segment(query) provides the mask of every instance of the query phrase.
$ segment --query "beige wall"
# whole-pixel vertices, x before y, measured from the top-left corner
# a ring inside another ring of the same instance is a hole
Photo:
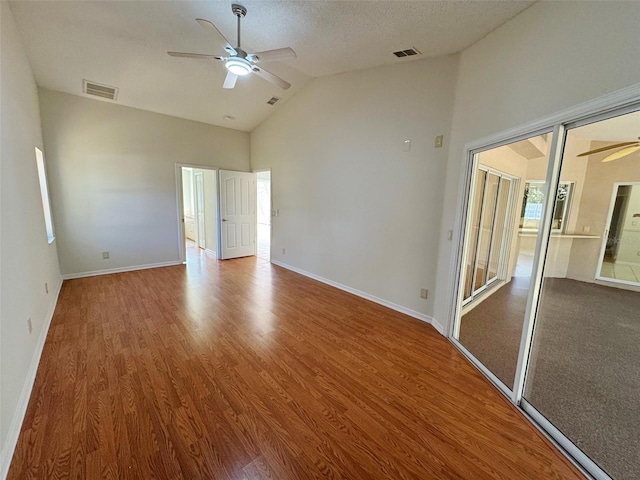
[[[272,259],[352,288],[419,313],[429,315],[433,312],[432,296],[426,301],[420,298],[420,288],[434,289],[443,182],[458,57],[450,56],[383,67],[317,79],[285,104],[251,134],[253,170],[272,168],[272,208],[281,212],[273,220]],[[445,148],[434,149],[434,137],[445,134]],[[411,152],[403,152],[404,140],[411,140]]]
[[[450,319],[452,301],[449,293],[456,277],[451,268],[455,251],[447,237],[447,230],[456,229],[456,209],[462,194],[460,190],[460,175],[466,160],[464,153],[465,144],[544,117],[613,91],[636,84],[640,76],[640,62],[628,62],[637,56],[637,26],[640,22],[640,2],[538,2],[466,50],[461,53],[452,126],[452,131],[439,240],[438,286],[434,313],[437,320],[444,323]]]
[[[52,244],[48,244],[35,157],[35,146],[44,151],[45,161],[50,169],[49,153],[43,146],[37,90],[27,58],[7,2],[0,2],[0,42],[1,46],[0,65],[1,138],[0,143],[1,172],[0,179],[0,222],[1,226],[0,265],[0,478],[5,478],[36,369],[42,345],[61,280],[56,248],[59,238]],[[33,329],[32,334],[28,332],[27,321],[30,317]],[[44,290],[47,282],[49,291]]]
[[[594,282],[596,273],[600,259],[600,253],[602,245],[602,237],[608,227],[608,215],[615,182],[640,182],[640,154],[636,153],[612,162],[602,163],[602,159],[608,152],[589,156],[584,188],[580,202],[577,221],[578,230],[582,230],[585,226],[589,227],[591,234],[601,236],[601,239],[590,241],[584,240],[574,243],[571,253],[567,277],[586,282]],[[589,148],[598,148],[608,144],[600,142],[593,142]],[[570,136],[569,141],[574,141]]]
[[[48,157],[54,216],[59,239],[58,250],[63,274],[74,274],[179,261],[179,243],[175,169],[175,163],[212,166],[249,171],[249,133],[213,126],[113,104],[41,89],[40,98],[44,139]],[[110,260],[102,260],[102,251],[110,251]]]

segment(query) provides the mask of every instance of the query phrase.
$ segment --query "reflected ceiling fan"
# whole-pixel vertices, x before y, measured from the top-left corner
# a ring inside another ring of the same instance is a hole
[[[579,154],[578,157],[586,156],[614,149],[621,149],[616,152],[611,153],[602,160],[602,162],[608,162],[616,160],[624,157],[631,154],[640,149],[640,136],[637,141],[625,142],[612,145],[592,150]]]
[[[233,47],[216,26],[210,21],[200,18],[195,19],[199,24],[210,31],[214,32],[226,42],[225,50],[230,56],[225,56],[169,51],[168,56],[204,59],[211,59],[223,61],[227,74],[222,87],[230,90],[235,86],[238,76],[243,76],[253,73],[286,91],[292,84],[264,69],[259,63],[286,59],[291,58],[297,58],[294,50],[288,47],[247,54],[241,47],[240,29],[241,19],[247,12],[246,8],[237,4],[232,4],[232,12],[237,18],[237,46]]]

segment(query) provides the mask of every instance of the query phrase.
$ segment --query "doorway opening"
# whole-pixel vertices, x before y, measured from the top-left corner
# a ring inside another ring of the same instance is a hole
[[[271,235],[271,171],[261,171],[256,173],[256,186],[257,192],[256,196],[257,244],[257,257],[269,261],[270,259]]]
[[[183,206],[184,232],[183,243],[185,250],[185,259],[187,263],[203,255],[207,255],[211,257],[217,257],[218,230],[217,225],[217,213],[218,209],[217,192],[217,170],[213,169],[190,167],[181,167]]]

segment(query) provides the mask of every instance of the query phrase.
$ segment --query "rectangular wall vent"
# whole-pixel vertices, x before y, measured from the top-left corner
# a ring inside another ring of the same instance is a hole
[[[416,47],[412,47],[410,48],[405,50],[401,50],[393,52],[393,54],[397,57],[404,57],[418,55],[422,53],[415,48]]]
[[[118,88],[106,85],[100,84],[87,80],[83,80],[83,92],[88,95],[96,96],[112,100],[116,100],[118,91]]]
[[[281,98],[273,96],[267,103],[270,105],[273,105],[280,100],[280,99]]]

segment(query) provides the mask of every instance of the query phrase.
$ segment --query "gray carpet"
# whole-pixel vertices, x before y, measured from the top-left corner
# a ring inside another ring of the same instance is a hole
[[[525,395],[526,399],[615,479],[640,479],[640,293],[633,292],[566,279],[545,279]],[[460,342],[504,382],[512,388],[526,302],[528,279],[515,277],[512,282],[502,287],[489,298],[463,316],[460,333]]]

